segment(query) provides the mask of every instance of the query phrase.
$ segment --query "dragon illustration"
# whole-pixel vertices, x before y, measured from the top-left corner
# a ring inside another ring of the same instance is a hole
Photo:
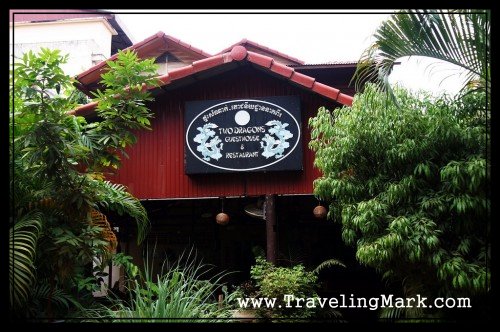
[[[212,158],[216,160],[220,159],[223,155],[219,152],[223,149],[223,144],[219,137],[214,135],[217,134],[212,129],[219,127],[214,123],[209,123],[201,127],[197,127],[198,133],[193,140],[195,142],[200,144],[197,147],[197,151],[201,152],[204,160],[208,161]]]
[[[291,145],[285,141],[294,136],[289,130],[285,129],[288,125],[288,123],[283,124],[279,121],[275,120],[272,120],[268,122],[267,121],[266,126],[271,126],[268,131],[262,139],[260,143],[261,147],[265,150],[261,153],[267,159],[273,156],[277,159],[283,157],[284,150]]]

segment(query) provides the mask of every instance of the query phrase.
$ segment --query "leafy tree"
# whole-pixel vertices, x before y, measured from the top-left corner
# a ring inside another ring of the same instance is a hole
[[[448,62],[463,68],[466,72],[467,84],[468,88],[474,87],[482,89],[491,88],[490,79],[490,12],[485,10],[404,10],[393,15],[386,21],[381,24],[374,35],[375,39],[374,43],[364,51],[359,62],[355,77],[356,83],[359,88],[365,81],[376,81],[381,87],[389,90],[388,77],[398,59],[405,57],[418,56],[427,57]]]
[[[333,114],[323,107],[309,123],[312,128],[310,146],[316,153],[315,164],[324,174],[314,182],[315,193],[321,200],[330,201],[329,218],[342,223],[342,237],[345,242],[356,247],[356,257],[361,263],[375,268],[387,278],[401,281],[408,297],[417,294],[431,298],[439,296],[479,296],[489,291],[489,217],[490,201],[488,197],[490,160],[487,154],[489,143],[489,129],[486,125],[485,92],[470,93],[460,99],[452,100],[443,97],[436,99],[424,95],[414,96],[402,89],[395,89],[395,94],[400,103],[399,107],[387,101],[372,84],[368,84],[364,92],[355,97],[352,107],[344,107]]]
[[[134,129],[149,129],[150,112],[144,102],[152,100],[144,85],[154,85],[156,71],[153,60],[140,61],[133,52],[120,52],[116,61],[109,64],[111,69],[103,75],[102,83],[104,90],[96,92],[97,114],[103,121],[88,122],[85,118],[67,114],[77,106],[75,100],[81,98],[73,87],[71,78],[64,74],[60,67],[68,57],[61,56],[59,51],[43,49],[37,54],[29,52],[16,62],[12,76],[10,130],[11,195],[12,199],[10,242],[10,302],[14,311],[21,315],[52,317],[58,306],[63,308],[58,315],[64,315],[68,309],[91,294],[81,292],[86,280],[92,279],[92,262],[100,263],[99,271],[107,263],[116,246],[116,238],[104,213],[111,210],[130,215],[138,222],[138,242],[144,239],[149,223],[145,209],[124,187],[104,180],[106,174],[119,167],[120,159],[126,147],[135,142]]]

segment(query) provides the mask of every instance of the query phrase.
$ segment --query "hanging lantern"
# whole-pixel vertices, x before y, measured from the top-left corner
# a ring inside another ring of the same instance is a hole
[[[228,216],[225,212],[224,214],[224,199],[222,196],[221,201],[221,203],[222,211],[216,215],[216,220],[217,224],[222,225],[226,225],[229,223],[230,219],[229,214]]]
[[[327,215],[327,209],[323,206],[320,204],[314,208],[313,211],[314,216],[319,219],[325,219]]]
[[[216,220],[217,224],[222,225],[227,225],[229,223],[230,219],[228,215],[226,213],[222,212],[216,215]]]

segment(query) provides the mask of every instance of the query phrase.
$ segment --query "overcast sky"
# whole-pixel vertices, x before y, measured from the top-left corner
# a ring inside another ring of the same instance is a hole
[[[372,36],[381,22],[389,17],[389,13],[354,13],[279,14],[267,13],[263,14],[247,13],[216,14],[206,13],[181,14],[175,13],[135,14],[115,11],[131,35],[134,43],[142,40],[160,31],[180,39],[211,54],[219,52],[225,48],[245,38],[310,63],[322,63],[332,61],[358,60],[363,50],[373,41]],[[444,78],[455,72],[454,66],[449,66],[444,70],[440,70],[431,76],[426,69],[428,65],[436,61],[415,58],[408,61],[402,59],[402,64],[396,68],[391,76],[391,82],[399,82],[412,90],[423,89],[436,93],[443,90],[454,93],[458,90],[460,83],[456,76],[441,82]]]

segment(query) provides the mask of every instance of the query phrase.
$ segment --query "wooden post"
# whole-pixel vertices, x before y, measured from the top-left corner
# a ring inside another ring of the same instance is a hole
[[[277,241],[276,222],[276,211],[275,207],[276,201],[276,194],[265,195],[265,209],[266,231],[267,262],[268,261],[276,265],[276,245]]]
[[[108,291],[112,289],[113,287],[112,279],[113,277],[113,264],[111,258],[109,261],[108,270],[109,274],[108,275],[108,286],[106,290],[106,294],[108,294]]]

